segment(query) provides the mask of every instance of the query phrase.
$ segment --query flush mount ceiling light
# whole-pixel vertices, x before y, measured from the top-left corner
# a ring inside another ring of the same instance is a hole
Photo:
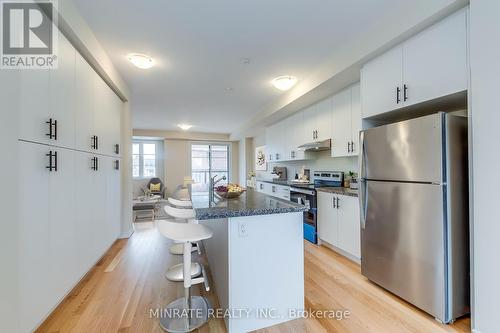
[[[192,126],[193,125],[185,124],[178,124],[177,126],[183,130],[185,131],[189,130]]]
[[[130,62],[137,67],[141,69],[148,69],[154,66],[154,60],[150,57],[146,55],[142,54],[129,54],[127,57]]]
[[[284,91],[288,90],[294,86],[297,82],[297,78],[293,76],[280,76],[272,80],[272,85],[276,88],[282,91]]]

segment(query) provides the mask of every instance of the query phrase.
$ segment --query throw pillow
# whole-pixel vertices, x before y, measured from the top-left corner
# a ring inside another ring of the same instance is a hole
[[[161,183],[157,183],[159,184],[150,184],[150,191],[153,192],[159,192],[161,189]]]

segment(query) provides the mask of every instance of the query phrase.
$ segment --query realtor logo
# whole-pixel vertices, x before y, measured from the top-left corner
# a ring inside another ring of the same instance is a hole
[[[54,7],[55,5],[54,1],[12,0],[1,0],[1,16],[2,24],[1,43],[2,47],[1,54],[1,68],[28,69],[40,69],[55,68],[57,65],[57,57],[55,53],[57,41],[57,14]]]

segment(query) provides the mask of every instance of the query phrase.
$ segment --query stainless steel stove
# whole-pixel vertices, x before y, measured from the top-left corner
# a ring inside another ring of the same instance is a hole
[[[344,173],[337,171],[315,171],[313,174],[313,181],[310,183],[298,183],[290,185],[290,200],[307,206],[308,210],[304,212],[304,238],[312,243],[317,244],[317,209],[316,188],[323,187],[341,187],[344,179]]]

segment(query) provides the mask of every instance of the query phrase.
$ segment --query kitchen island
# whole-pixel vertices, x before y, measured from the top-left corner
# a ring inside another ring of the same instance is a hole
[[[305,206],[272,197],[250,189],[238,198],[228,200],[215,197],[214,202],[209,202],[207,194],[192,192],[191,196],[197,220],[206,225],[213,230],[213,237],[203,242],[210,268],[212,279],[226,323],[226,327],[229,333],[247,332],[274,325],[297,318],[296,314],[304,309],[304,271],[303,248],[303,213]]]

